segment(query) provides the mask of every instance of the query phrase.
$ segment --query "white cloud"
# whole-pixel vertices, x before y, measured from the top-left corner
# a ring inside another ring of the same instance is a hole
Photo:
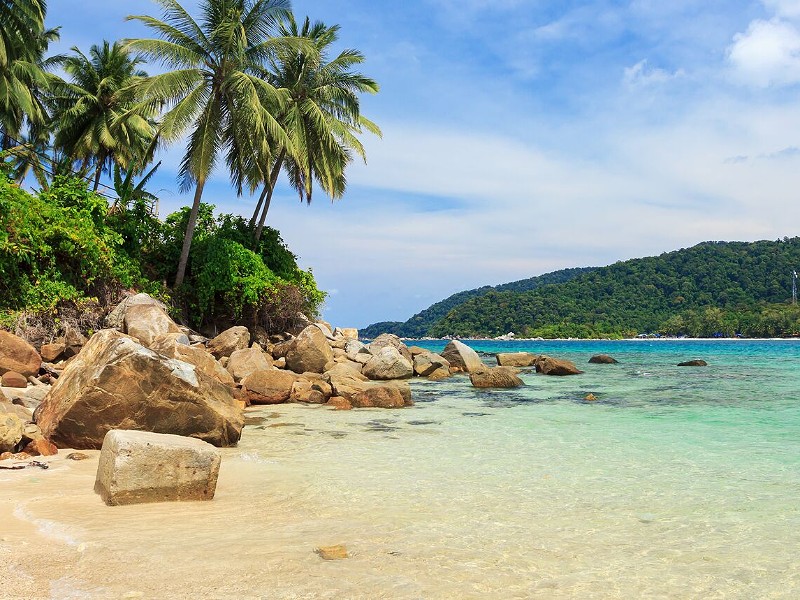
[[[765,6],[775,12],[777,15],[788,18],[800,18],[800,0],[762,0]]]
[[[672,72],[659,68],[650,66],[647,59],[643,59],[632,66],[624,69],[623,78],[624,83],[630,87],[637,87],[662,84],[674,79],[685,76],[685,72],[681,69]]]
[[[735,78],[740,82],[760,87],[775,85],[787,85],[800,83],[800,32],[796,26],[785,20],[774,18],[768,21],[758,20],[751,22],[746,32],[737,34],[728,50],[728,58],[734,69]]]

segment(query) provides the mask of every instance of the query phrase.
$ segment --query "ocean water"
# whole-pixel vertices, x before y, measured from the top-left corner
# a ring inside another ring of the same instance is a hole
[[[464,375],[442,382],[413,381],[414,407],[402,410],[331,411],[318,406],[284,405],[254,409],[238,448],[225,449],[217,496],[213,502],[105,507],[92,491],[97,460],[54,462],[50,470],[0,471],[0,503],[10,514],[0,513],[0,597],[70,598],[800,598],[800,341],[637,341],[469,342],[481,352],[526,350],[574,360],[586,373],[564,378],[522,374],[525,386],[515,390],[475,390]],[[350,559],[325,562],[313,552],[317,546],[346,544]],[[618,358],[618,365],[587,365],[590,355],[603,352]],[[677,362],[695,358],[707,360],[708,368],[678,368]],[[440,351],[444,342],[419,342]]]

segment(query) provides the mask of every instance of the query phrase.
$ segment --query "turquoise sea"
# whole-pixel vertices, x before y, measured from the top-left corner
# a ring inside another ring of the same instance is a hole
[[[225,450],[217,495],[213,502],[106,508],[91,493],[95,466],[54,466],[16,496],[15,515],[76,555],[75,561],[50,570],[50,597],[289,598],[799,598],[800,584],[800,341],[697,340],[563,341],[468,342],[484,353],[525,350],[574,360],[586,373],[562,378],[523,373],[524,387],[514,390],[475,390],[464,375],[443,382],[413,381],[414,408],[395,410],[332,411],[317,406],[285,405],[254,409],[239,447]],[[323,562],[313,551],[316,546],[346,544],[350,559]],[[616,365],[591,365],[586,361],[595,353],[608,353],[621,361]],[[707,360],[709,367],[679,369],[677,362],[695,358]],[[446,342],[412,342],[440,351]],[[599,400],[584,401],[589,392]]]

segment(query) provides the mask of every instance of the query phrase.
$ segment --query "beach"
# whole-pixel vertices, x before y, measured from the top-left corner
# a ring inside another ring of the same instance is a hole
[[[342,412],[294,404],[248,409],[249,422],[237,447],[225,449],[216,498],[212,502],[169,503],[106,507],[93,492],[97,450],[86,461],[69,462],[63,449],[46,470],[0,471],[0,518],[4,524],[0,545],[4,563],[2,589],[11,598],[464,598],[796,597],[800,583],[800,516],[795,501],[800,487],[800,413],[795,402],[797,345],[780,342],[693,343],[694,354],[709,359],[709,368],[681,370],[672,359],[688,351],[681,343],[651,345],[602,342],[553,342],[563,355],[576,359],[601,346],[617,355],[621,365],[586,365],[586,374],[563,379],[522,374],[527,386],[514,390],[475,391],[463,375],[444,382],[414,381],[415,407],[392,411],[366,409]],[[350,558],[325,562],[313,550],[344,543]],[[589,390],[599,397],[596,403],[581,399]]]

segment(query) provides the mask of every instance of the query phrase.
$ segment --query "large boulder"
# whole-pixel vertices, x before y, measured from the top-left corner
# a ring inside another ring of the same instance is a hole
[[[230,373],[215,360],[213,356],[201,347],[187,345],[182,338],[186,338],[185,334],[172,333],[160,336],[154,339],[150,346],[152,350],[167,357],[190,363],[206,374],[215,378],[226,385],[234,385],[234,380]]]
[[[234,326],[224,331],[211,340],[208,344],[208,350],[218,359],[222,357],[229,357],[234,351],[247,348],[250,342],[250,334],[247,328],[242,326]]]
[[[296,373],[312,372],[319,373],[324,372],[325,365],[334,360],[333,352],[324,334],[317,325],[309,325],[293,341],[291,347],[286,355],[287,368]]]
[[[169,333],[181,333],[180,327],[169,317],[165,311],[155,304],[135,304],[128,307],[124,316],[125,333],[138,339],[142,345],[149,347],[156,338]]]
[[[269,370],[272,366],[272,360],[270,356],[263,351],[259,345],[255,344],[252,347],[236,350],[232,352],[226,365],[227,370],[236,382],[241,382],[244,378],[253,373],[260,370]]]
[[[182,435],[201,439],[217,446],[229,446],[238,443],[243,425],[242,411],[229,388],[190,363],[165,357],[137,343],[134,339],[115,330],[101,330],[93,335],[80,354],[71,360],[36,412],[36,421],[44,435],[60,447],[85,448],[100,448],[107,432],[112,429],[130,429]]]
[[[521,368],[533,366],[538,356],[536,354],[528,352],[515,352],[511,353],[498,353],[496,356],[498,366],[517,367]]]
[[[440,355],[450,363],[450,365],[468,373],[484,370],[487,368],[475,351],[464,343],[457,340],[451,340]]]
[[[591,357],[588,362],[592,364],[616,364],[619,362],[609,355],[605,354],[599,354]]]
[[[276,369],[257,370],[241,380],[243,396],[252,404],[275,404],[287,402],[290,398],[291,393],[294,383],[301,377],[288,371]]]
[[[445,358],[438,354],[430,352],[419,353],[414,355],[414,364],[413,362],[414,371],[417,375],[427,377],[438,371],[450,375],[450,363]]]
[[[374,355],[378,354],[386,347],[392,347],[398,350],[398,351],[407,361],[412,362],[413,358],[407,346],[401,341],[399,337],[393,334],[384,333],[378,336],[367,346],[370,352]]]
[[[580,370],[572,362],[564,359],[558,359],[546,356],[540,356],[535,363],[536,372],[546,375],[561,376],[576,375],[584,372]]]
[[[39,371],[42,361],[41,357],[31,345],[21,338],[5,330],[0,330],[0,375],[8,371],[13,371],[19,373],[25,377],[37,375]]]
[[[109,328],[114,328],[122,330],[124,326],[125,315],[130,307],[138,305],[145,305],[158,306],[164,313],[168,312],[168,307],[163,303],[155,299],[144,293],[140,293],[124,298],[106,317],[105,322],[105,326]]]
[[[219,451],[206,442],[181,436],[129,430],[112,430],[107,433],[104,439],[99,459],[95,485],[95,490],[107,505],[119,505],[165,501],[210,500],[214,498],[221,460]]]
[[[0,412],[0,453],[5,452],[13,452],[14,448],[22,440],[25,426],[24,420],[14,414],[4,412]]]
[[[399,350],[392,346],[388,345],[381,348],[379,352],[373,356],[363,367],[362,372],[366,377],[372,380],[382,380],[403,379],[412,377],[413,373],[413,367],[411,362],[401,354]]]
[[[470,379],[473,386],[479,388],[514,388],[524,385],[523,381],[518,377],[513,368],[509,367],[498,366],[484,371],[470,373]]]
[[[704,367],[709,365],[706,361],[699,359],[692,359],[694,360],[689,360],[677,364],[677,366],[684,367]]]
[[[402,408],[406,405],[403,395],[399,389],[391,386],[375,386],[373,387],[368,387],[354,395],[350,400],[351,404],[353,408]]]

